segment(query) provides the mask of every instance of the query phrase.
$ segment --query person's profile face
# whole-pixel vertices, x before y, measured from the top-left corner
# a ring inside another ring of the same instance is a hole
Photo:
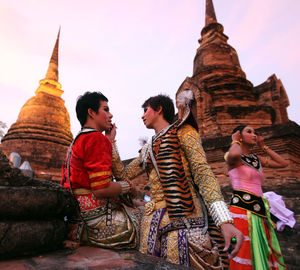
[[[159,112],[157,112],[148,105],[145,109],[144,107],[144,115],[143,113],[142,119],[144,123],[144,125],[148,128],[153,128],[153,124],[156,120],[158,113]]]
[[[98,127],[98,130],[102,132],[102,131],[106,131],[110,129],[112,125],[112,120],[111,120],[113,116],[110,112],[110,110],[107,102],[105,101],[100,100],[100,105],[97,113],[94,118]]]
[[[243,141],[243,142],[251,145],[255,145],[257,142],[257,135],[254,129],[250,126],[246,126],[242,131],[241,133]]]

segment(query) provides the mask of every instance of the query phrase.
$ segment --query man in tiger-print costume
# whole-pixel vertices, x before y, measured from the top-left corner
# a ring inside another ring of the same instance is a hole
[[[189,102],[183,106],[185,108],[183,117],[173,123],[174,113],[174,106],[172,100],[167,96],[159,95],[148,99],[143,103],[144,112],[142,119],[147,128],[154,129],[155,134],[148,143],[143,146],[139,156],[124,168],[118,153],[115,141],[116,132],[114,128],[108,135],[113,145],[113,172],[116,178],[125,179],[132,179],[146,171],[150,187],[151,201],[146,204],[141,226],[141,233],[139,250],[143,253],[161,257],[172,263],[193,267],[197,269],[226,269],[228,265],[227,251],[230,245],[230,240],[235,236],[237,243],[230,256],[235,256],[244,240],[242,234],[232,225],[233,221],[221,194],[220,188],[210,167],[207,163],[205,153],[203,149],[197,127],[188,106]],[[212,218],[213,222],[209,226],[207,220]],[[221,230],[225,240],[225,244],[219,232]],[[221,250],[218,241],[223,243]]]

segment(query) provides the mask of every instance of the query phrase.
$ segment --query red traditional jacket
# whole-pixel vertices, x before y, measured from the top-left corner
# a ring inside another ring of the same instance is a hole
[[[70,179],[73,190],[74,189],[82,188],[96,190],[108,186],[111,180],[112,170],[112,147],[110,141],[100,132],[91,132],[89,133],[82,133],[76,140],[72,148],[72,155],[70,161]],[[63,166],[62,180],[61,184],[66,188],[69,189],[69,185],[66,165]]]

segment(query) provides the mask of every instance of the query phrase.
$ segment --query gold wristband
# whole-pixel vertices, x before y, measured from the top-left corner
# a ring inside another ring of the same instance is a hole
[[[224,224],[233,224],[235,223],[231,220],[226,220],[228,221],[224,221],[218,224],[218,227],[220,227]]]
[[[265,152],[270,148],[268,146],[264,145],[263,147],[263,151]]]
[[[265,162],[265,167],[269,167],[269,162],[270,158],[268,157],[266,157]]]
[[[235,143],[239,144],[241,147],[241,142],[236,140],[235,140],[231,142],[231,146],[232,145]]]

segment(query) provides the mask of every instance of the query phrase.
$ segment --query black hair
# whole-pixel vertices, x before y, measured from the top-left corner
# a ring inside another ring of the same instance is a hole
[[[150,191],[150,188],[147,184],[144,188],[144,190]]]
[[[199,128],[196,120],[190,107],[190,112],[188,117],[187,118],[184,122],[185,123],[190,125],[195,128],[197,132],[199,132]]]
[[[174,104],[172,100],[169,96],[160,94],[161,95],[153,96],[146,100],[142,106],[143,109],[146,109],[149,105],[153,110],[157,111],[160,105],[162,108],[163,116],[166,121],[170,124],[173,122],[175,114]]]
[[[79,96],[77,99],[76,107],[76,111],[77,117],[82,127],[86,122],[88,113],[88,109],[90,108],[97,113],[99,109],[100,105],[100,101],[103,101],[108,102],[108,99],[100,92],[85,92],[84,94]]]
[[[240,131],[241,135],[242,133],[242,132],[247,125],[240,125],[235,128],[233,130],[232,134],[237,133],[235,132]]]

